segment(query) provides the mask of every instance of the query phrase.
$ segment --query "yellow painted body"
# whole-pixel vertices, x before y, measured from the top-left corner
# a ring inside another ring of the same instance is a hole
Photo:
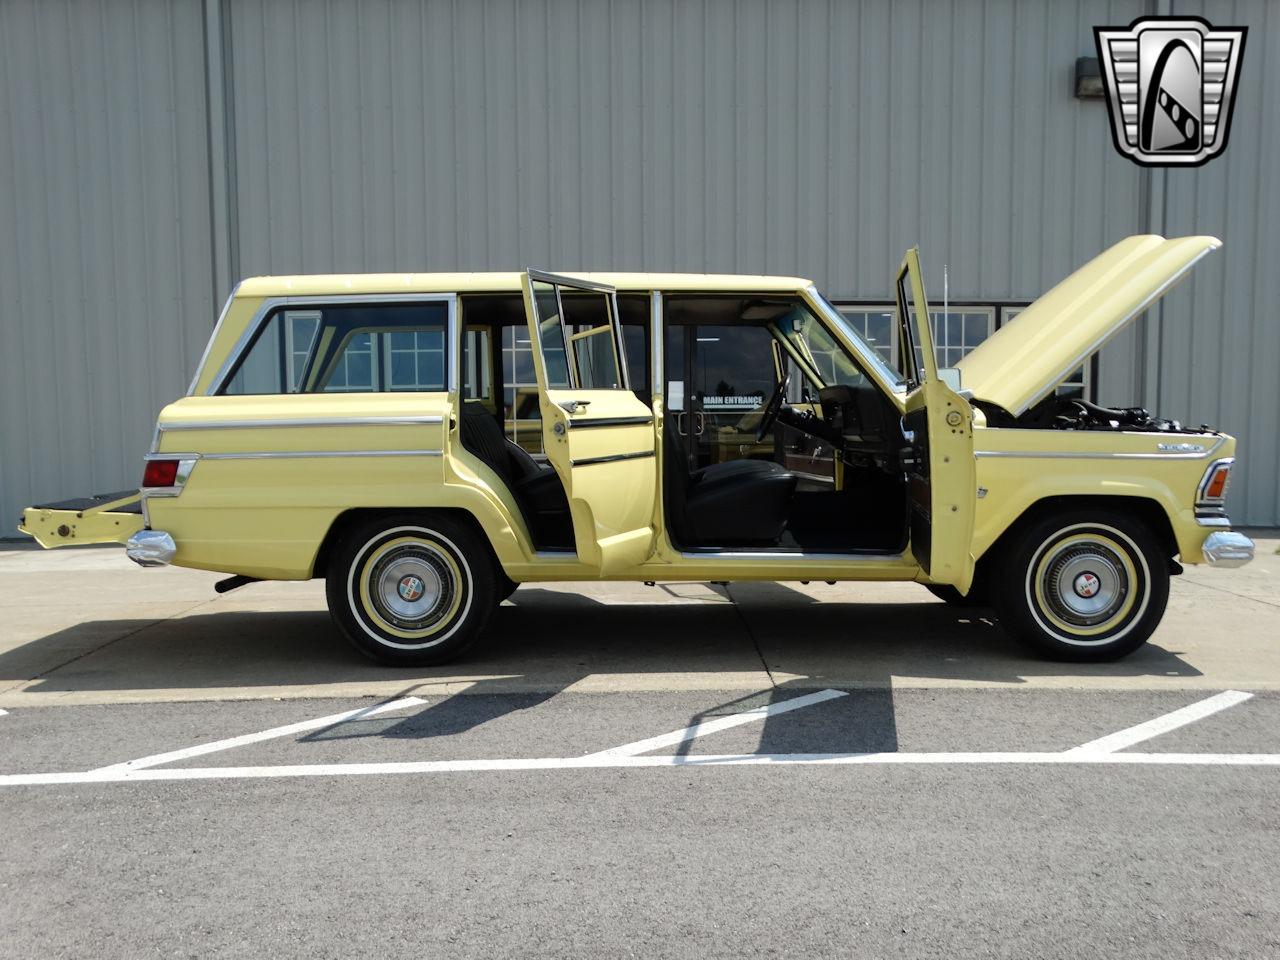
[[[483,531],[506,575],[519,582],[589,579],[636,580],[916,580],[968,587],[975,564],[1027,509],[1047,496],[1142,497],[1156,502],[1169,518],[1183,562],[1202,562],[1201,545],[1212,529],[1197,524],[1192,509],[1198,483],[1211,460],[1233,455],[1235,440],[1222,436],[990,429],[966,401],[934,378],[908,396],[880,384],[900,412],[925,404],[933,467],[931,569],[926,574],[909,547],[900,555],[806,555],[743,551],[731,555],[685,554],[673,548],[665,530],[661,501],[663,401],[658,389],[650,406],[624,391],[544,391],[541,399],[546,454],[567,487],[578,554],[538,554],[511,494],[492,471],[459,443],[457,396],[444,393],[330,393],[265,396],[209,396],[206,392],[265,303],[290,296],[521,291],[520,274],[413,274],[322,277],[260,278],[243,282],[228,304],[188,395],[160,413],[154,453],[202,455],[179,497],[144,497],[147,526],[171,533],[177,548],[173,564],[267,579],[300,580],[314,576],[321,547],[338,518],[352,509],[448,509],[467,513]],[[21,528],[46,546],[123,541],[142,526],[142,517],[101,510],[84,515],[29,508]],[[800,295],[818,310],[809,282],[798,278],[635,274],[591,275],[624,291],[746,291]],[[563,401],[586,399],[589,418],[652,415],[652,424],[575,430]],[[577,467],[573,461],[650,450],[653,456]],[[1162,454],[1157,443],[1198,443],[1206,449],[1200,455]],[[947,421],[952,411],[962,415],[959,426]],[[75,535],[57,534],[63,524]]]

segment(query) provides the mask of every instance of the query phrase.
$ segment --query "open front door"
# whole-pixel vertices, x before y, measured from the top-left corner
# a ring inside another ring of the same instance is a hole
[[[657,481],[652,411],[630,390],[614,289],[606,285],[529,270],[522,281],[539,391],[544,449],[568,494],[578,558],[604,575],[618,572],[648,559],[655,547],[654,517]]]
[[[918,248],[908,250],[897,276],[898,335],[903,372],[908,382],[905,423],[908,441],[916,451],[908,467],[911,504],[910,537],[913,555],[933,581],[954,586],[967,593],[975,569],[971,549],[976,494],[971,405],[940,379],[935,357],[929,311],[922,280]]]

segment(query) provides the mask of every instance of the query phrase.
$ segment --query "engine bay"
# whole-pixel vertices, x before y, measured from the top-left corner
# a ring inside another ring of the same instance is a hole
[[[1014,418],[1001,408],[976,400],[974,405],[982,410],[990,427],[1117,432],[1179,433],[1212,434],[1218,432],[1207,425],[1187,427],[1177,420],[1155,416],[1142,407],[1128,407],[1114,408],[1101,406],[1082,399],[1051,395],[1020,416]]]

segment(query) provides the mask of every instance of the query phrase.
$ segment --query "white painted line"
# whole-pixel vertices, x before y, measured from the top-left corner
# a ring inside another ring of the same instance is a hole
[[[138,770],[268,740],[328,727],[353,720],[375,716],[391,711],[426,703],[423,699],[412,696],[381,704],[373,705],[328,716],[279,727],[260,732],[217,741],[99,768],[91,773],[111,773]]]
[[[79,772],[0,775],[0,786],[201,780],[229,780],[263,778],[389,775],[630,768],[797,765],[1127,765],[1280,767],[1280,754],[1191,754],[1107,753],[1080,754],[1068,751],[1051,753],[1026,752],[727,755],[683,756],[678,755],[612,756],[601,754],[567,758],[530,758],[196,768],[126,770],[119,767]]]
[[[4,716],[8,714],[8,711],[4,709],[0,708],[0,716]]]
[[[845,696],[846,692],[828,689],[754,709],[705,721],[668,733],[616,747],[591,755],[601,757],[634,756],[677,744],[733,727],[763,720],[769,717]]]
[[[1122,750],[1204,718],[1250,699],[1252,693],[1228,690],[1151,720],[1089,742],[1067,752],[1073,755],[1109,754]]]

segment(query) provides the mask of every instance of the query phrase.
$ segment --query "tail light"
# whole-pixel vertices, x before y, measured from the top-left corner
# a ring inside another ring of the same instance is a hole
[[[160,487],[173,487],[176,482],[179,464],[177,459],[171,460],[150,460],[145,464],[142,486],[151,488]]]
[[[161,454],[151,454],[146,458],[142,482],[142,490],[149,496],[176,496],[181,492],[199,458],[194,455],[168,456]]]

